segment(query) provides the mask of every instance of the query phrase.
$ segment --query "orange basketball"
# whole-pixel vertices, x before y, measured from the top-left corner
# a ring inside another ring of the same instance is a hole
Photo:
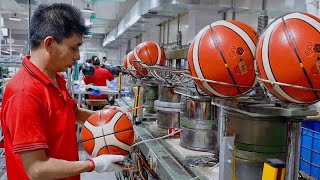
[[[213,23],[203,28],[195,37],[190,46],[188,53],[188,62],[191,75],[192,76],[202,79],[206,79],[230,84],[235,86],[229,86],[205,81],[195,80],[195,82],[203,91],[212,96],[227,97],[233,97],[249,91],[256,81],[254,65],[254,56],[256,47],[256,43],[258,39],[257,34],[251,27],[239,21],[230,20],[228,21],[221,20]]]
[[[140,78],[146,76],[148,74],[148,70],[139,63],[135,62],[136,60],[135,55],[134,57],[133,51],[130,51],[127,55],[127,68],[128,66],[127,70],[130,71],[130,74],[135,77],[138,78]],[[136,71],[133,71],[134,70]]]
[[[165,66],[165,61],[166,59],[164,51],[158,44],[152,41],[148,41],[138,44],[134,50],[134,54],[135,58],[139,61],[141,61],[148,66],[159,65],[163,66],[164,64]]]
[[[125,69],[127,70],[128,68],[127,55],[124,56],[123,64]]]
[[[82,144],[84,148],[88,153],[94,157],[104,154],[127,155],[129,152],[131,146],[134,142],[134,135],[133,126],[127,115],[117,110],[103,109],[90,116],[83,126],[82,131]]]
[[[256,54],[259,72],[261,78],[273,82],[279,82],[288,84],[301,86],[314,89],[320,89],[320,63],[319,59],[320,55],[320,19],[307,13],[290,13],[279,18],[270,24],[263,34],[258,44]],[[265,81],[264,84],[271,94],[284,101],[295,103],[313,103],[319,100],[320,93],[315,91],[299,89],[276,84],[272,85]]]

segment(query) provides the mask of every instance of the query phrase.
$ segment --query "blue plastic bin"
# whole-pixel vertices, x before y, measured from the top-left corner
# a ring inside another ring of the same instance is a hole
[[[300,166],[300,170],[305,173],[313,177],[318,180],[320,180],[320,122],[304,122],[302,125],[301,143]]]

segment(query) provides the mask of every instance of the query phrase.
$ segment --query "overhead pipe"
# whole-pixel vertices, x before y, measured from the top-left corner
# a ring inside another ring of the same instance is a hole
[[[169,42],[169,37],[170,27],[169,29],[170,25],[170,20],[166,21],[168,22],[167,25],[167,45]]]
[[[236,18],[235,5],[235,0],[232,0],[232,20],[235,20]]]
[[[162,23],[160,23],[159,26],[159,42],[157,43],[162,44],[161,42],[162,38]]]
[[[28,0],[28,40],[30,40],[30,31],[31,17],[31,0]],[[29,41],[28,46],[28,52],[30,56],[31,54],[31,46]]]
[[[268,24],[269,18],[267,14],[266,5],[267,0],[262,0],[262,9],[261,13],[258,18],[258,30],[257,28],[258,34],[262,34],[262,33],[267,26]]]
[[[177,44],[178,48],[181,48],[182,46],[182,34],[180,30],[180,14],[178,14],[178,18],[177,21],[178,19],[177,28]]]

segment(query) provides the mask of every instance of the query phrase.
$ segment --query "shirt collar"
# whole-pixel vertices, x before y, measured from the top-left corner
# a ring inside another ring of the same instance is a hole
[[[32,63],[30,61],[31,56],[29,55],[27,56],[25,56],[22,62],[23,67],[25,68],[28,73],[37,79],[41,82],[46,85],[51,84],[49,83],[53,84],[51,79],[50,79],[37,67]],[[62,76],[58,75],[57,76],[57,81],[61,84],[60,82],[63,80]]]

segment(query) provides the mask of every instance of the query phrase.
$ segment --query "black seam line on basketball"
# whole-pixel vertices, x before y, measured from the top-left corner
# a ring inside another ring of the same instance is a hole
[[[197,55],[198,59],[201,59],[200,58],[200,45],[201,39],[202,41],[203,33],[199,40],[199,44],[197,48],[198,48],[198,53]],[[204,79],[208,79],[206,77],[202,72],[203,72],[201,67],[200,64],[200,60],[199,60],[198,60],[199,64],[199,68]],[[210,90],[206,90],[208,89],[204,87],[205,90],[203,91],[208,94],[208,93],[209,92],[211,94],[214,94],[216,96],[217,96],[216,94],[211,92]],[[218,91],[208,83],[208,84],[212,89],[220,94],[224,94]],[[193,52],[195,48],[195,44],[194,43],[192,54],[193,56]],[[203,86],[204,86],[202,82],[200,80],[200,84]],[[196,69],[194,65],[194,69],[196,72]],[[208,91],[207,93],[206,91],[207,91]]]
[[[115,132],[114,135],[118,134],[119,133],[124,132],[130,130],[134,131],[132,127],[131,129],[129,129],[121,131]],[[125,144],[127,144],[119,139],[117,140]]]
[[[255,44],[253,40],[249,35],[250,34],[246,33],[246,31],[239,26],[237,26],[238,25],[231,23],[234,25],[241,29],[244,33],[248,35],[249,39],[250,38],[254,45],[255,45]],[[239,35],[242,40],[244,41],[250,52],[253,58],[254,57],[254,53],[253,55],[254,52],[251,52],[251,50],[247,43],[246,42],[242,37],[243,36]],[[237,34],[239,34],[237,32],[232,29],[228,27],[224,26],[225,27],[233,31]]]
[[[88,130],[88,131],[91,135],[93,137],[94,136],[92,132],[85,126],[83,127]],[[91,123],[90,122],[90,124],[91,124]]]
[[[285,35],[286,33],[289,38],[289,41],[290,43],[293,47],[295,53],[298,59],[299,63],[301,63],[303,65],[303,63],[299,54],[296,46],[293,40],[293,39],[292,35],[288,28],[286,23],[283,17],[282,18],[282,23],[284,24],[285,30]],[[303,71],[304,74],[307,79],[308,82],[312,89],[314,89],[314,87],[312,83],[312,82],[308,76],[308,75],[305,68],[304,67],[304,66],[300,66]],[[319,99],[319,97],[315,90],[313,90],[314,95]]]
[[[152,64],[153,64],[153,61],[148,48],[145,44],[145,48],[147,49],[147,53],[149,57]]]
[[[253,55],[250,48],[244,39],[239,35],[240,37],[245,43],[250,52],[250,53],[252,56],[253,57],[254,57],[254,53]],[[224,27],[229,29],[237,34],[239,34],[237,32],[232,29],[228,27],[224,26]],[[244,31],[245,32],[243,29],[238,26],[234,24],[232,24],[238,27]],[[246,33],[250,38],[254,44],[255,46],[255,44],[249,35]],[[253,80],[252,85],[254,83],[255,79],[254,77]]]
[[[268,41],[268,55],[267,53],[268,57],[269,65],[271,72],[271,73],[277,83],[278,81],[274,73],[273,74],[273,70],[271,64],[270,57],[270,53],[269,48],[270,50],[270,46],[271,42],[270,44],[272,34],[273,34],[276,28],[277,27],[275,27],[270,34],[270,37]],[[297,101],[299,100],[295,98],[285,91],[282,87],[282,86],[279,85],[279,87],[283,92],[293,99],[297,100]],[[287,99],[284,97],[279,93],[275,90],[273,91],[276,93],[284,99]],[[264,67],[263,62],[262,60],[262,63],[263,69],[266,75],[267,78],[267,74]],[[261,53],[262,57],[263,57],[262,51]],[[272,83],[271,86],[273,86]]]
[[[105,134],[104,129],[103,131],[103,127],[102,129],[101,127],[103,136],[104,137],[108,135],[112,134],[113,133],[108,134]],[[115,124],[116,123],[120,120],[123,115],[123,114],[116,120]],[[103,138],[103,139],[105,143],[106,146],[108,146],[107,142],[106,142],[105,138]],[[118,113],[116,112],[113,117]],[[113,128],[113,132],[114,132],[114,126]],[[109,151],[109,150],[107,147],[108,151]],[[112,121],[112,118],[111,119]]]
[[[100,121],[102,120],[102,113],[101,112],[103,111],[99,111]],[[106,138],[103,138],[103,139],[105,143],[105,147],[107,147],[107,143],[105,139]],[[101,129],[103,136],[104,137],[104,135],[105,137],[104,132],[102,127]],[[97,152],[99,153],[101,149]],[[108,147],[107,150],[109,151]],[[115,114],[116,114],[116,113],[115,112]]]
[[[129,128],[129,129],[122,130],[115,133],[111,133],[106,135],[100,136],[94,137],[96,138],[91,138],[86,140],[82,140],[82,142],[86,142],[92,140],[105,137],[106,136],[113,134],[115,134],[123,132],[130,130],[133,130],[133,128]]]
[[[224,56],[221,49],[220,44],[216,36],[216,35],[212,29],[212,27],[213,26],[209,25],[210,27],[210,29],[212,33],[213,40],[216,45],[218,48],[218,50],[223,60],[225,65],[227,65],[227,67],[226,67],[229,74],[234,84],[234,85],[238,85],[235,80],[228,65]],[[235,86],[235,87],[238,91],[241,95],[242,94],[239,88],[240,87]]]

